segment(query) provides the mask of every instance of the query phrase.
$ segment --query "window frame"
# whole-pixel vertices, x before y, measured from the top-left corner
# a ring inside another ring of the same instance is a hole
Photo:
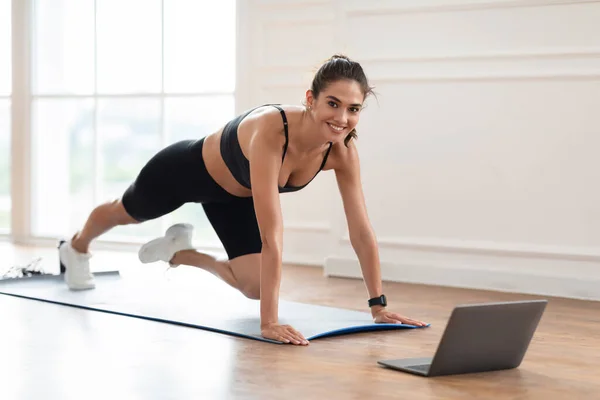
[[[98,109],[97,104],[99,99],[136,98],[149,98],[160,99],[160,131],[161,145],[167,145],[167,136],[165,118],[165,101],[170,98],[191,98],[220,96],[224,95],[233,97],[234,113],[239,112],[239,101],[237,96],[239,72],[239,31],[235,36],[235,70],[233,90],[221,92],[190,92],[182,93],[165,91],[165,31],[164,4],[166,0],[161,0],[161,91],[154,93],[97,93],[97,44],[94,42],[94,93],[82,95],[76,94],[34,94],[32,89],[32,62],[34,58],[34,0],[12,0],[11,8],[12,16],[12,91],[9,97],[11,101],[11,170],[10,174],[11,214],[11,225],[8,233],[0,232],[0,237],[9,236],[16,244],[48,244],[56,242],[56,238],[33,235],[33,191],[31,186],[33,178],[32,157],[33,134],[32,129],[32,106],[37,99],[92,99],[94,104],[94,144],[96,155],[94,161],[94,202],[98,201],[99,176],[98,147]],[[99,238],[100,248],[112,248],[140,243],[106,241]],[[236,0],[234,21],[237,29],[242,0]],[[209,243],[202,247],[221,249],[220,242]],[[163,226],[166,230],[168,219],[163,219]],[[95,13],[97,10],[97,0],[94,0]]]
[[[1,227],[0,230],[0,237],[8,236],[10,234],[12,226],[12,187],[9,190],[10,201],[11,205],[11,221],[10,225],[8,229]],[[12,92],[10,89],[8,94],[0,94],[0,102],[8,101],[9,107],[12,111]],[[9,142],[12,146],[13,137],[12,130],[12,112],[10,110],[9,117],[9,129],[8,134],[9,138]],[[11,40],[12,40],[14,29],[15,29],[13,19],[14,19],[11,15],[10,20],[11,18],[10,26],[11,24]],[[12,14],[14,0],[9,0],[10,8]],[[15,47],[11,41],[10,47],[10,51],[13,52]],[[14,67],[11,65],[11,80],[12,76]],[[10,178],[10,185],[12,186],[12,175]],[[11,64],[13,58],[11,53]],[[13,150],[9,148],[9,153]]]

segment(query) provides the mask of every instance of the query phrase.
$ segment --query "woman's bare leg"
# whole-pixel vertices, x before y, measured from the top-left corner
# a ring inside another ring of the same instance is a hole
[[[172,264],[177,264],[197,267],[205,270],[218,277],[231,286],[239,290],[247,297],[253,299],[260,299],[260,254],[250,254],[238,257],[231,260],[220,260],[213,256],[193,250],[183,250],[176,252],[171,261]]]
[[[89,253],[89,246],[92,240],[118,225],[123,225],[137,222],[130,216],[126,212],[120,200],[108,202],[96,207],[90,214],[87,219],[82,230],[76,233],[69,241],[61,242],[59,249],[59,257],[61,265],[61,272],[64,272],[64,279],[68,286],[72,290],[82,290],[93,289],[95,286],[94,277],[90,270],[89,259],[91,256]]]
[[[126,212],[121,200],[114,200],[96,207],[90,214],[84,225],[83,229],[75,234],[72,239],[71,244],[74,249],[80,253],[88,253],[90,244],[93,240],[117,226],[137,223],[139,222],[134,219]]]

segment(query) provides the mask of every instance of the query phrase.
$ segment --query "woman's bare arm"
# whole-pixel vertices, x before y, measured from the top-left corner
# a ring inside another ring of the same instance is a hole
[[[301,334],[290,327],[279,325],[278,316],[278,304],[281,276],[281,271],[283,244],[283,222],[278,187],[278,179],[282,161],[283,136],[280,132],[283,127],[278,112],[275,119],[268,114],[264,115],[253,122],[253,136],[250,141],[249,154],[251,183],[255,210],[261,236],[262,244],[260,276],[260,299],[261,329],[263,336],[289,343],[300,344],[308,344]]]
[[[362,186],[358,153],[355,144],[351,141],[348,148],[338,148],[335,154],[334,161],[337,180],[342,199],[347,220],[351,243],[358,257],[369,298],[377,297],[382,294],[382,281],[378,246],[375,234],[368,217]],[[419,326],[426,326],[425,322],[408,318],[402,315],[388,311],[384,306],[373,306],[370,311],[376,323],[401,323]]]
[[[366,285],[369,298],[377,297],[382,294],[382,287],[379,255],[377,241],[368,216],[361,182],[359,158],[357,150],[353,141],[351,141],[348,148],[342,148],[343,144],[336,150],[335,167],[336,177],[343,203],[349,231],[351,244],[358,257]]]

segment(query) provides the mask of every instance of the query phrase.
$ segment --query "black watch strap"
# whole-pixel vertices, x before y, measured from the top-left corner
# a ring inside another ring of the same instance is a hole
[[[386,296],[382,294],[381,296],[369,299],[368,301],[369,307],[372,307],[376,305],[387,306],[387,301]]]

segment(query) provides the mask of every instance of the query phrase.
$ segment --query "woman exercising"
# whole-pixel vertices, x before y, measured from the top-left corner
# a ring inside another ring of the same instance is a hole
[[[145,263],[163,260],[172,266],[185,265],[199,267],[212,273],[251,299],[260,299],[261,334],[266,338],[299,345],[309,344],[303,335],[292,327],[278,324],[278,303],[282,263],[283,225],[279,194],[301,190],[322,170],[334,170],[343,202],[352,245],[359,259],[369,297],[371,313],[375,323],[402,323],[421,326],[426,324],[388,311],[382,288],[377,242],[367,214],[361,185],[358,154],[353,139],[364,101],[372,91],[360,64],[344,56],[334,55],[319,68],[306,95],[306,106],[263,105],[250,110],[227,123],[222,129],[201,139],[180,141],[165,148],[152,157],[120,199],[100,205],[93,210],[81,230],[59,247],[60,259],[66,268],[65,281],[72,290],[92,289],[96,286],[89,265],[89,246],[92,241],[116,226],[139,223],[163,216],[190,202],[201,203],[207,217],[225,248],[228,260],[221,260],[194,250],[191,243],[192,225],[176,224],[169,228],[164,236],[145,244],[139,251],[140,260]]]

